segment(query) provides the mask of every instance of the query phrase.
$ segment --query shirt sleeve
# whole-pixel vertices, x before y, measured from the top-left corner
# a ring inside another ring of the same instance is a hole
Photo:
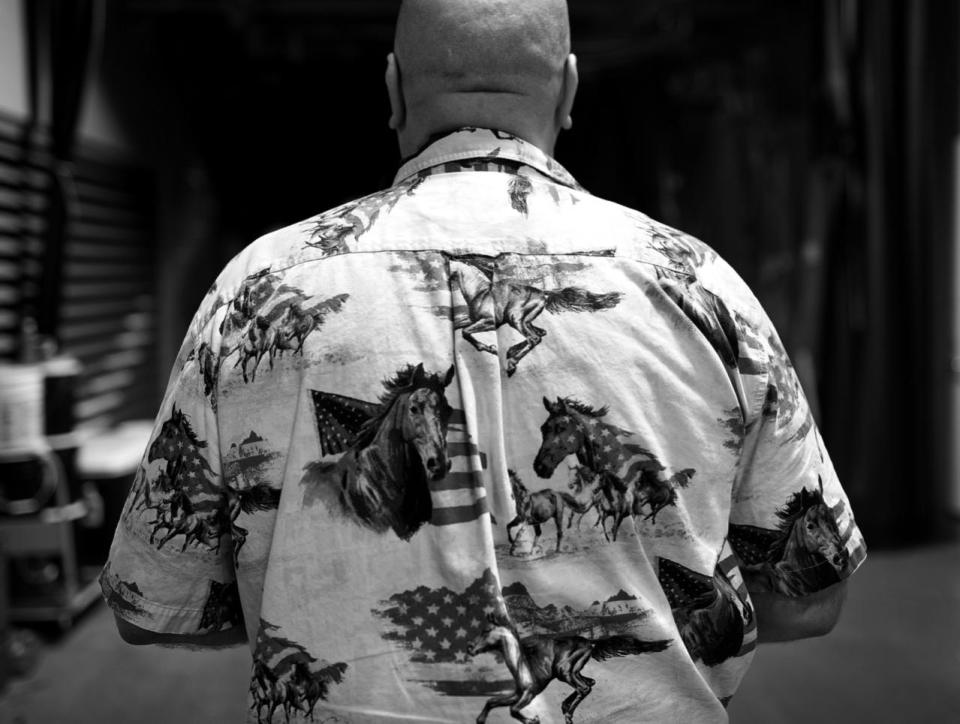
[[[839,481],[789,357],[767,315],[756,305],[751,315],[738,317],[738,332],[741,342],[741,377],[745,389],[752,391],[746,417],[741,461],[732,494],[729,541],[743,568],[759,574],[752,577],[764,589],[790,596],[807,596],[849,577],[865,558],[866,548],[847,497]]]
[[[108,560],[100,579],[104,597],[116,614],[138,627],[158,633],[199,635],[243,624],[233,560],[231,501],[222,479],[219,432],[216,408],[219,333],[215,310],[201,308],[194,319],[175,364],[150,438],[119,521]]]

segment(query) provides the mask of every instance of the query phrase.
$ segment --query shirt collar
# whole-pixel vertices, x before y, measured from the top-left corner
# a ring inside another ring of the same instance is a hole
[[[469,159],[488,158],[517,161],[533,168],[560,184],[574,188],[580,188],[574,177],[552,158],[537,147],[511,134],[502,131],[480,128],[465,127],[452,132],[432,142],[423,150],[403,163],[393,180],[395,185],[429,168],[445,163]]]

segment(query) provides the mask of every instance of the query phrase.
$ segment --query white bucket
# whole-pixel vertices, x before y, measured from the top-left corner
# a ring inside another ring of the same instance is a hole
[[[42,364],[0,364],[0,454],[11,450],[38,449],[46,448],[44,433],[44,415],[43,411],[44,397],[44,370]]]

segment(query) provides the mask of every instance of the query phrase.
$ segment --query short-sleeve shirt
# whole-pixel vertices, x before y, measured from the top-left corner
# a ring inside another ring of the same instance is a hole
[[[101,581],[114,611],[135,625],[155,632],[199,634],[245,625],[253,657],[248,698],[250,721],[467,722],[489,711],[492,721],[510,721],[510,706],[543,722],[703,722],[720,721],[753,655],[758,627],[742,571],[784,596],[809,595],[847,578],[866,556],[863,540],[785,350],[758,302],[735,272],[705,244],[643,214],[588,194],[555,160],[514,135],[469,127],[437,139],[402,166],[392,187],[261,237],[228,263],[200,306],[183,343]]]

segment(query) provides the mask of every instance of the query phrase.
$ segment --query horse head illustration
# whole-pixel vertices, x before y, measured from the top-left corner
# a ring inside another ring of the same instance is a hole
[[[849,556],[838,527],[834,513],[824,500],[822,479],[818,478],[818,489],[810,490],[804,488],[794,494],[777,514],[781,521],[776,538],[770,547],[768,560],[772,561],[775,572],[775,585],[780,592],[790,595],[802,595],[839,581],[843,571],[848,564]]]
[[[444,376],[425,373],[422,363],[398,373],[394,379],[384,382],[385,392],[380,399],[380,412],[365,422],[356,442],[357,447],[377,446],[393,464],[405,467],[412,464],[422,465],[427,480],[439,480],[444,478],[450,467],[446,447],[447,426],[452,410],[444,394],[454,375],[454,366],[450,367]]]
[[[560,462],[569,455],[577,452],[584,444],[586,432],[575,407],[565,398],[557,398],[556,402],[551,402],[544,396],[543,403],[549,415],[541,427],[542,442],[534,461],[533,468],[537,475],[544,478],[550,477]]]
[[[446,441],[447,426],[452,411],[443,391],[450,383],[454,374],[454,366],[450,367],[444,377],[437,375],[429,375],[424,372],[423,365],[419,364],[414,370],[410,384],[410,390],[402,407],[401,424],[401,436],[415,448],[428,478],[435,481],[444,478],[449,470],[451,463],[447,456]]]
[[[313,390],[321,437],[321,449],[331,453],[345,453],[334,463],[319,461],[308,465],[302,482],[309,487],[307,497],[323,497],[323,490],[338,490],[338,505],[357,522],[378,532],[391,529],[406,541],[432,514],[432,501],[429,483],[443,479],[451,467],[446,442],[448,424],[453,412],[444,392],[455,374],[452,365],[445,374],[425,372],[422,364],[405,366],[393,378],[383,382],[384,391],[376,404]]]
[[[179,455],[178,451],[186,447],[202,448],[206,447],[206,443],[198,438],[185,414],[174,405],[173,405],[170,417],[164,421],[158,433],[148,449],[147,458],[148,463],[161,458],[171,460]]]
[[[840,535],[836,520],[832,512],[823,499],[823,489],[822,478],[818,477],[819,491],[809,492],[804,488],[801,492],[801,504],[804,508],[802,515],[793,525],[791,536],[806,550],[817,553],[837,572],[841,572],[847,563],[848,555]]]

